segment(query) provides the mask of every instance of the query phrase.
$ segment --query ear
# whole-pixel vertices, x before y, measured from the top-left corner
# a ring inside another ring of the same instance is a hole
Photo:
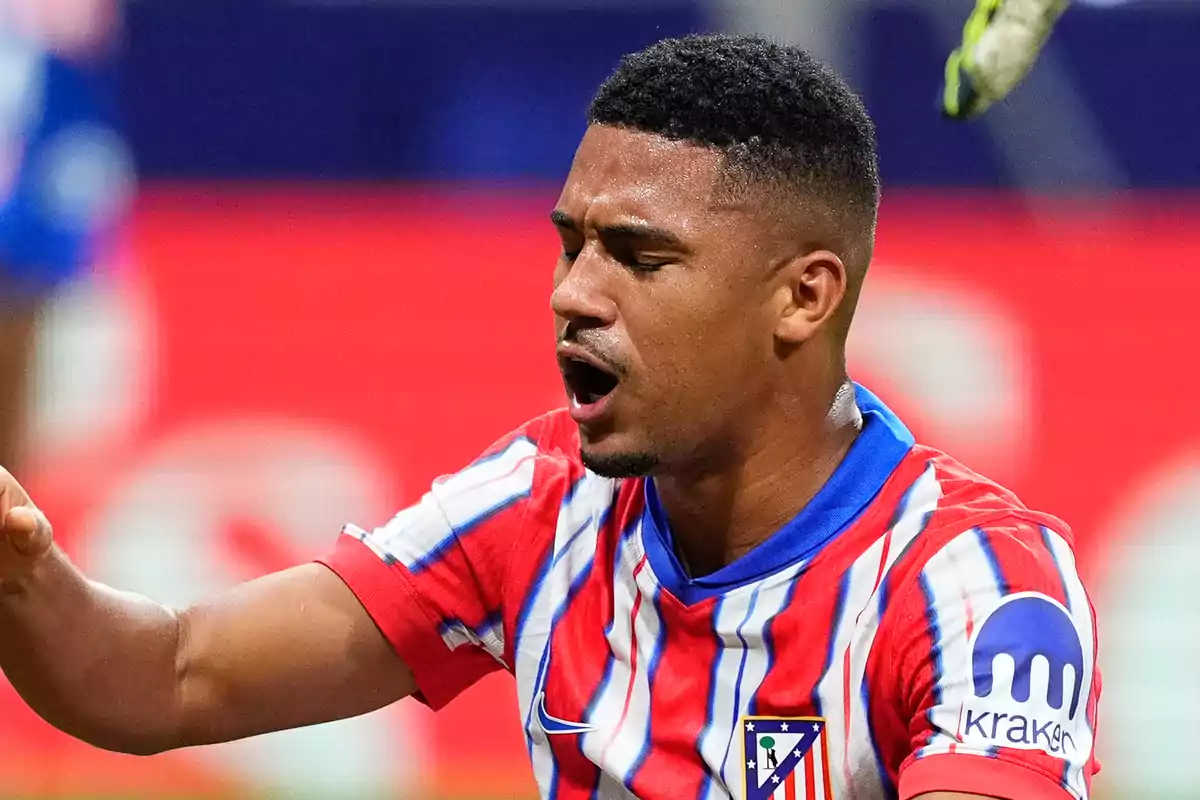
[[[840,257],[828,250],[816,250],[794,258],[779,268],[777,274],[778,316],[774,334],[780,342],[788,344],[801,344],[813,338],[817,332],[831,323],[846,296],[848,284],[847,270]]]

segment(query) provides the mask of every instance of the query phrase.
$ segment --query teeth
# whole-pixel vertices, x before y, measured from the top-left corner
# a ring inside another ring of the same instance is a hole
[[[586,392],[572,393],[570,400],[573,407],[578,408],[590,405],[601,399],[593,393],[584,391]]]

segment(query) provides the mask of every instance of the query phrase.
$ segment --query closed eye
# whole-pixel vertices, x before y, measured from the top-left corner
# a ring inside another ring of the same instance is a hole
[[[617,262],[630,269],[642,272],[655,272],[673,262],[674,259],[660,255],[651,255],[637,252],[636,248],[619,246],[610,248],[610,254]]]
[[[667,261],[657,261],[638,259],[632,259],[623,263],[628,267],[635,270],[643,272],[657,272],[671,262]]]

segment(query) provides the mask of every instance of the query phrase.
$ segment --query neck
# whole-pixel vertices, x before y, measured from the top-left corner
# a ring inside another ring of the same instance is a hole
[[[757,445],[747,449],[729,469],[699,470],[654,476],[655,487],[671,526],[677,551],[692,577],[710,574],[734,561],[764,541],[803,509],[833,474],[861,430],[862,420],[851,383],[845,382],[825,401],[783,415],[779,423],[761,431]]]

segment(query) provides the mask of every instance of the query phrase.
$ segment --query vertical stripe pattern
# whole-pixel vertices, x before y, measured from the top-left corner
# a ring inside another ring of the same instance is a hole
[[[1074,554],[1069,546],[1059,534],[1046,528],[1041,529],[1062,580],[1067,602],[1066,606],[1080,631],[1084,657],[1083,690],[1089,694],[1083,698],[1087,741],[1080,743],[1080,752],[1091,753],[1094,743],[1094,723],[1087,715],[1091,706],[1089,702],[1093,684],[1096,657],[1095,646],[1095,632],[1090,603],[1076,568]],[[1080,800],[1087,800],[1088,790],[1085,774],[1087,760],[1075,759],[1066,763],[1063,779],[1064,788]]]
[[[913,453],[862,515],[855,517],[814,559],[789,565],[784,558],[757,575],[701,582],[670,572],[648,531],[642,482],[604,479],[567,460],[544,459],[538,490],[532,489],[538,448],[520,436],[455,475],[439,481],[424,499],[371,534],[349,529],[401,578],[418,581],[442,639],[451,650],[480,648],[513,670],[530,759],[541,796],[549,800],[615,800],[688,796],[700,800],[883,800],[897,795],[897,775],[927,755],[963,753],[962,768],[986,773],[989,756],[1061,776],[1061,785],[1077,800],[1087,800],[1095,703],[1086,703],[1085,721],[1062,722],[1062,735],[1079,739],[1075,760],[1028,752],[1023,711],[1008,711],[1002,734],[964,731],[966,708],[1004,720],[1005,715],[979,705],[993,679],[1017,700],[1031,695],[1028,665],[1030,660],[999,646],[993,659],[972,652],[986,653],[991,617],[1008,606],[1018,615],[1060,603],[1074,619],[1085,653],[1076,647],[1058,660],[1085,665],[1084,687],[1093,686],[1095,624],[1066,538],[974,496],[968,509],[947,502],[940,476],[958,492],[965,479],[936,455]],[[527,549],[504,534],[537,529]],[[815,741],[788,726],[805,718],[814,725]],[[1059,685],[1034,684],[1054,704]]]
[[[771,795],[771,800],[832,800],[829,777],[824,765],[828,750],[825,732],[822,731],[817,740],[805,754],[799,765],[781,781],[780,785]]]
[[[874,746],[874,733],[870,726],[869,689],[866,673],[867,662],[886,607],[885,579],[898,559],[923,530],[943,495],[933,466],[929,465],[905,495],[893,526],[886,536],[879,572],[871,599],[856,617],[853,637],[845,658],[847,672],[844,677],[847,693],[847,716],[843,742],[845,758],[850,773],[862,773],[862,786],[868,790],[864,796],[870,797],[872,792],[887,794],[893,790]],[[873,772],[868,766],[873,766],[877,782],[866,778]],[[862,765],[861,771],[853,765]]]
[[[595,557],[600,526],[613,501],[614,482],[588,473],[564,499],[557,521],[554,549],[548,570],[539,583],[532,587],[526,615],[518,620],[514,656],[517,691],[536,781],[544,797],[553,796],[556,779],[556,765],[545,735],[537,723],[535,706],[547,668],[554,625],[573,595],[571,590],[578,580],[590,570]]]
[[[936,653],[934,683],[938,703],[927,712],[932,733],[927,744],[918,751],[919,757],[952,752],[959,748],[963,702],[972,690],[971,677],[970,631],[975,629],[980,611],[992,608],[1002,599],[994,560],[983,546],[978,531],[972,530],[953,539],[929,560],[924,569],[921,578],[928,602],[926,617],[930,627],[940,637],[932,644]]]
[[[773,653],[764,647],[770,623],[789,603],[793,581],[805,565],[798,564],[758,584],[734,590],[724,597],[715,610],[713,632],[719,646],[709,690],[707,722],[699,738],[698,749],[709,776],[701,790],[701,798],[742,797],[743,774],[740,719],[747,714],[755,694],[772,665]]]
[[[881,591],[888,572],[913,539],[920,534],[929,515],[936,509],[941,492],[934,467],[930,464],[907,492],[891,529],[873,543],[850,567],[844,579],[844,600],[834,625],[829,668],[818,683],[816,694],[826,722],[834,791],[848,798],[862,800],[881,796],[886,778],[880,771],[870,742],[868,710],[861,692],[867,660],[879,624]]]
[[[594,796],[607,798],[628,782],[647,745],[650,728],[650,693],[649,666],[658,658],[664,644],[663,629],[655,599],[657,588],[646,570],[646,558],[636,529],[622,539],[614,564],[612,621],[605,633],[610,661],[588,720],[595,729],[582,737],[581,749],[594,763],[603,764],[614,785],[606,790],[601,785]]]

